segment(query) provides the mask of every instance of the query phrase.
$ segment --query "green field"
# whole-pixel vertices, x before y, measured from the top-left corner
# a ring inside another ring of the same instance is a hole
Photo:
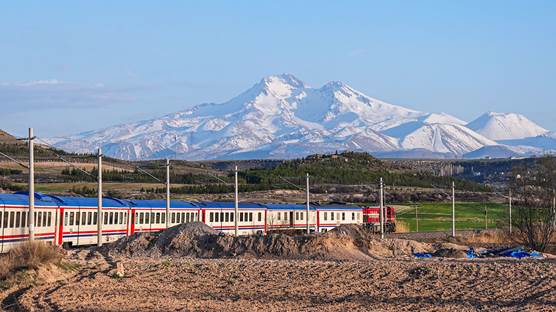
[[[396,216],[398,220],[406,224],[411,232],[417,231],[417,223],[418,225],[418,231],[451,231],[452,225],[452,203],[419,203],[408,205],[396,205]],[[456,213],[456,230],[491,229],[502,228],[508,225],[508,206],[503,204],[493,203],[469,202],[456,202],[455,215]]]

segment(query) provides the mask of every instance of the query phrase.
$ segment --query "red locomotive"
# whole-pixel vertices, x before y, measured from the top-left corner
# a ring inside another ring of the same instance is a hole
[[[375,232],[380,232],[380,207],[363,207],[363,224]],[[395,211],[394,207],[389,206],[385,206],[384,208],[386,212],[385,217],[385,224],[384,226],[385,232],[395,232],[396,228],[395,217]]]

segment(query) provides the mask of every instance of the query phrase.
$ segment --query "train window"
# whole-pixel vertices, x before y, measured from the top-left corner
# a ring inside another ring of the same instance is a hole
[[[93,215],[93,224],[96,225],[97,225],[97,212],[94,212]]]
[[[10,211],[10,216],[9,221],[10,221],[9,225],[10,224],[9,228],[13,228],[14,226],[15,217],[15,213],[12,211],[11,213]]]
[[[218,217],[220,217],[220,213],[216,212],[215,215],[215,222],[220,222],[220,218]]]
[[[109,214],[108,212],[103,212],[103,224],[108,224],[108,220]]]
[[[70,226],[74,225],[74,212],[70,212],[69,215],[69,224]]]
[[[52,220],[52,212],[48,212],[47,222],[47,226],[50,227],[52,223],[51,218]]]
[[[252,222],[253,220],[253,213],[249,213],[249,222]]]
[[[92,218],[92,212],[88,212],[87,215],[87,224],[90,225],[91,225],[93,221]]]
[[[161,218],[161,223],[164,223],[165,225],[166,221],[166,213],[162,213]]]
[[[64,213],[64,226],[68,226],[69,213],[67,211],[65,212]]]
[[[331,215],[331,220],[334,220],[335,215],[334,212],[331,212],[330,217]]]
[[[288,219],[288,212],[284,212],[284,220],[287,221]]]
[[[139,214],[140,218],[139,224],[144,224],[144,213],[141,213]]]
[[[75,217],[76,219],[75,225],[79,225],[80,223],[80,214],[81,213],[77,212]]]
[[[182,213],[177,213],[177,221],[178,223],[182,223]]]
[[[239,215],[239,221],[242,222],[244,221],[244,216],[243,212],[240,212]]]
[[[127,224],[128,222],[128,212],[124,212],[123,214],[124,218],[123,219],[123,224]]]
[[[48,220],[47,216],[47,212],[43,212],[43,224],[42,222],[43,226],[45,226],[46,228],[47,224],[47,218]]]
[[[82,212],[81,215],[81,225],[86,225],[87,221],[87,214],[86,212]]]
[[[299,220],[299,212],[296,212],[295,215],[295,220]]]
[[[352,220],[355,220],[356,219],[355,216],[357,214],[353,212],[352,215]]]
[[[220,222],[224,222],[224,212],[220,212]]]
[[[15,228],[16,227],[20,227],[21,216],[21,212],[16,212]]]
[[[110,212],[109,215],[109,224],[114,224],[114,212]]]
[[[261,222],[262,220],[262,214],[260,211],[258,214],[258,221]]]
[[[172,212],[171,215],[171,223],[175,223],[176,219],[175,217],[176,217],[174,212]]]
[[[8,226],[9,216],[8,212],[5,212],[3,218],[3,226],[7,228]]]
[[[345,218],[346,216],[345,217],[345,212],[342,212],[342,220],[343,220],[347,219]]]
[[[37,213],[35,210],[34,215],[34,224],[36,227],[37,223]]]
[[[27,227],[27,212],[23,211],[25,212],[22,212],[22,227]]]
[[[225,222],[229,222],[229,214],[227,211],[225,214]]]
[[[187,222],[186,217],[186,213],[181,213],[182,216],[181,217],[182,223],[186,223]]]
[[[278,212],[277,215],[277,220],[281,220],[281,212]]]
[[[39,211],[38,214],[38,223],[36,225],[37,227],[41,227],[42,225],[42,212]]]
[[[213,215],[212,211],[210,214],[209,212],[209,220],[210,222],[214,222]]]
[[[323,216],[324,221],[327,221],[327,212],[325,212],[324,211]]]
[[[151,221],[150,217],[151,213],[145,213],[145,222],[146,224],[150,224],[151,223],[150,219]]]
[[[3,228],[4,227],[3,218],[3,212],[0,211],[0,228]]]

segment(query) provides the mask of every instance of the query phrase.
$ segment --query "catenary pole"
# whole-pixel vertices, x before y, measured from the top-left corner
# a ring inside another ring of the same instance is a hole
[[[509,232],[511,235],[512,231],[512,192],[510,188],[509,193]]]
[[[235,212],[234,220],[235,228],[235,235],[237,238],[239,230],[238,223],[238,212],[239,208],[238,189],[238,168],[239,167],[235,166]]]
[[[418,213],[418,205],[415,205],[415,212],[416,228],[416,232],[419,232],[419,228]]]
[[[35,203],[34,188],[34,143],[33,128],[29,128],[29,139],[28,137],[29,145],[29,183],[28,187],[29,205],[28,223],[29,225],[29,240],[33,241],[35,236],[34,221],[35,221],[34,214]]]
[[[103,214],[103,204],[102,199],[103,201],[102,178],[102,149],[98,147],[98,155],[97,153],[98,161],[98,173],[97,184],[98,182],[97,191],[97,196],[98,194],[97,201],[97,246],[102,246],[102,239],[103,219],[104,221]]]
[[[309,234],[310,232],[310,224],[309,220],[310,210],[310,199],[309,180],[309,173],[307,173],[306,176],[306,233]]]
[[[170,160],[166,158],[166,219],[165,217],[166,228],[169,228],[170,212]]]
[[[384,204],[383,195],[384,197],[383,188],[383,180],[384,179],[380,178],[380,230],[382,240],[384,237],[384,214],[383,207],[384,209]]]
[[[452,237],[455,237],[456,235],[455,215],[455,183],[456,182],[452,181]]]
[[[552,208],[552,214],[553,228],[556,228],[556,190],[553,189],[553,193]]]

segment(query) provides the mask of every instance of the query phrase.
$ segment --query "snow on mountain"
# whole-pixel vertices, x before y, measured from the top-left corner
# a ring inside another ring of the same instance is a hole
[[[532,147],[538,149],[542,152],[549,152],[556,151],[556,132],[548,132],[538,136],[519,139],[508,140],[504,140],[498,141],[503,144],[516,147],[519,146],[523,146]]]
[[[241,94],[222,104],[208,103],[161,117],[82,133],[68,137],[49,139],[56,147],[75,152],[93,152],[101,146],[105,155],[128,160],[162,158],[166,157],[197,160],[210,159],[295,158],[314,153],[329,153],[339,150],[355,150],[382,153],[394,153],[401,150],[430,151],[427,155],[441,155],[447,157],[464,154],[495,142],[465,127],[465,122],[446,114],[429,114],[394,105],[369,97],[341,82],[330,82],[319,88],[311,88],[291,74],[267,76]]]
[[[482,115],[475,120],[466,125],[467,127],[479,133],[488,138],[496,141],[501,140],[524,139],[522,138],[532,137],[544,134],[548,131],[522,115],[514,113],[500,113],[490,112]]]
[[[369,98],[341,83],[330,83],[319,89],[310,88],[292,75],[285,74],[265,78],[243,93],[223,104],[203,104],[190,109],[154,119],[87,132],[66,138],[51,139],[58,148],[78,152],[90,152],[101,145],[106,155],[130,160],[169,156],[190,159],[211,159],[253,154],[263,154],[267,157],[285,158],[298,157],[317,151],[328,152],[347,149],[372,151],[377,150],[393,150],[398,148],[397,140],[372,129],[369,124],[379,129],[408,120],[421,113]],[[378,116],[382,111],[383,117]]]
[[[446,114],[438,114],[432,113],[424,115],[416,120],[389,129],[383,132],[390,136],[398,138],[402,148],[407,150],[418,149],[425,149],[433,152],[442,153],[451,153],[456,155],[460,155],[477,149],[485,145],[496,145],[497,143],[482,136],[464,126],[465,122],[450,115]]]

